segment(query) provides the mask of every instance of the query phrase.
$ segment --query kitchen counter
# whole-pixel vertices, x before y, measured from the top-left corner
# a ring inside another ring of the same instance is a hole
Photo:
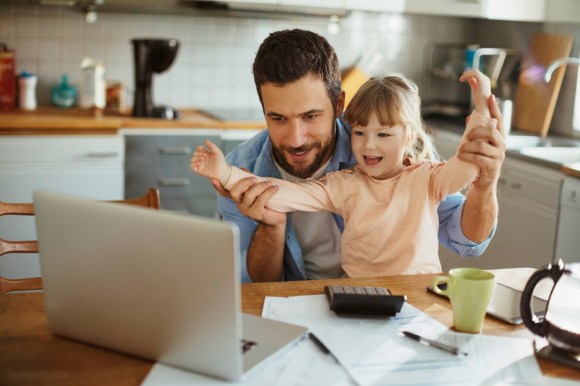
[[[106,111],[101,113],[74,108],[66,110],[50,107],[40,107],[32,112],[22,111],[0,112],[0,135],[41,135],[64,134],[116,134],[120,129],[143,128],[147,129],[180,128],[187,129],[198,128],[233,129],[261,129],[266,127],[265,121],[255,120],[224,120],[203,111],[194,109],[180,110],[181,118],[176,120],[170,120],[151,118],[135,118],[127,114]]]
[[[557,151],[565,151],[571,149],[577,149],[580,154],[580,140],[576,140],[568,138],[552,135],[542,138],[525,132],[511,131],[506,141],[507,146],[506,155],[508,156],[547,167],[560,170],[564,173],[570,175],[580,178],[580,162],[567,162],[563,153],[562,157],[558,157]],[[426,125],[433,130],[433,136],[443,136],[458,143],[464,131],[465,126],[460,121],[452,121],[440,118],[425,118]],[[535,153],[541,153],[528,150],[537,148],[548,149],[554,149],[552,157],[544,157]]]

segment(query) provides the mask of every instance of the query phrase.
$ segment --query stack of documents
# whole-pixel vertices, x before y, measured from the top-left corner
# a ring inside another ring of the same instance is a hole
[[[406,302],[396,317],[352,317],[338,316],[329,309],[325,295],[313,295],[283,298],[277,297],[266,297],[262,317],[305,326],[320,339],[338,360],[326,354],[310,340],[303,339],[271,360],[267,365],[244,382],[239,382],[234,385],[290,385],[295,386],[318,385],[437,385],[578,385],[574,382],[544,377],[535,359],[531,339],[455,333],[426,314]],[[160,385],[232,385],[227,382],[156,364],[143,384],[147,386]],[[457,347],[469,355],[455,355],[417,342],[403,336],[402,329]]]

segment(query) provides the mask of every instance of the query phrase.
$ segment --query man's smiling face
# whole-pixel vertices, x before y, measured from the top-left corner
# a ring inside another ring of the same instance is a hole
[[[335,120],[338,112],[342,111],[343,99],[342,95],[335,112],[323,81],[312,74],[308,74],[295,82],[279,86],[268,82],[261,86],[261,92],[266,120],[273,149],[274,158],[282,168],[294,176],[302,178],[308,178],[326,162],[333,155],[335,144]]]

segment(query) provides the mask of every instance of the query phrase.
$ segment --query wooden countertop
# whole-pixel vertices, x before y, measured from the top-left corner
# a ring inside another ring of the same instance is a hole
[[[153,118],[134,118],[127,114],[106,111],[102,113],[75,108],[66,110],[53,107],[46,107],[42,106],[31,112],[16,110],[8,112],[0,112],[0,135],[41,135],[64,134],[115,134],[121,129],[133,128],[146,129],[181,128],[185,129],[200,128],[231,129],[261,129],[266,127],[265,121],[226,121],[213,116],[201,110],[189,109],[180,110],[181,118],[176,120],[169,120]]]
[[[575,177],[580,178],[580,162],[574,162],[576,163],[567,164],[562,166],[562,172]]]

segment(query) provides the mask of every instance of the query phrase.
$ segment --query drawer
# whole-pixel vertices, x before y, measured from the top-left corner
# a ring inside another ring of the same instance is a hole
[[[190,160],[193,152],[197,146],[202,145],[206,139],[212,140],[217,146],[221,146],[221,140],[219,135],[129,135],[125,137],[126,163],[128,169],[145,165],[157,165],[165,167],[178,167],[184,165],[189,166]]]
[[[498,184],[498,191],[514,197],[526,199],[555,210],[559,207],[560,194],[563,179],[563,175],[558,171],[547,168],[527,162],[515,159],[506,158],[502,168],[502,172]]]
[[[113,163],[120,164],[124,162],[125,151],[124,140],[122,136],[102,136],[33,136],[27,137],[13,136],[5,136],[0,138],[0,164],[5,163],[39,163],[100,164]]]
[[[210,194],[193,194],[185,195],[173,192],[161,196],[161,209],[166,210],[193,214],[211,218],[215,217],[217,201],[216,193]]]
[[[157,187],[161,193],[165,192],[174,191],[194,193],[216,193],[209,179],[196,175],[191,172],[187,173],[181,173],[178,171],[164,170],[148,170],[146,168],[140,171],[130,170],[125,171],[125,188],[126,192],[151,187]]]
[[[507,181],[507,187],[513,194],[553,208],[558,208],[560,195],[560,185],[548,181],[544,181],[530,178],[524,175],[511,175]]]

